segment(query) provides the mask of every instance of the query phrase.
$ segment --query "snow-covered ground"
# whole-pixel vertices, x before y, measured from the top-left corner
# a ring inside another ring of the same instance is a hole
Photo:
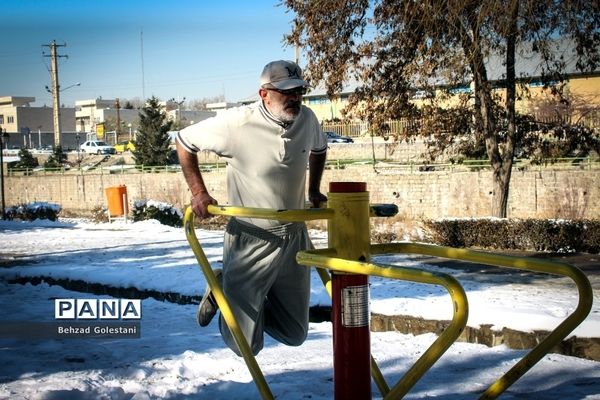
[[[207,328],[199,328],[195,321],[196,307],[144,299],[142,303],[141,335],[140,339],[56,339],[36,340],[0,339],[0,399],[154,399],[219,398],[256,399],[259,395],[243,361],[223,345],[215,319]],[[0,273],[0,323],[11,321],[54,322],[54,298],[107,298],[86,293],[71,292],[57,286],[7,284],[6,280],[27,276],[60,278],[198,296],[204,292],[205,282],[182,230],[149,221],[131,224],[92,224],[82,220],[61,220],[61,222],[38,221],[29,223],[0,221],[1,264]],[[577,301],[577,290],[562,278],[533,279],[529,274],[477,274],[441,269],[404,255],[385,255],[375,261],[452,273],[463,285],[468,296],[470,309],[468,325],[492,324],[497,329],[504,327],[525,331],[554,329],[574,308]],[[268,338],[257,360],[275,396],[281,399],[329,399],[333,397],[331,323],[312,323],[307,341],[301,347],[286,347]],[[526,353],[501,346],[490,348],[476,344],[455,343],[409,393],[406,398],[472,399],[477,397]],[[508,399],[600,399],[600,363],[550,353],[501,397]],[[450,319],[452,311],[450,297],[444,289],[434,286],[371,278],[371,311],[382,314],[418,316],[429,319]],[[372,352],[389,384],[393,385],[436,338],[433,334],[415,336],[386,332],[371,334]],[[197,234],[213,267],[220,266],[223,232],[198,230]],[[598,337],[600,333],[600,308],[596,292],[592,312],[573,334],[584,337]],[[313,276],[312,304],[331,304],[315,272]],[[315,231],[311,233],[317,247],[325,247],[325,233]],[[381,397],[373,385],[374,398]]]

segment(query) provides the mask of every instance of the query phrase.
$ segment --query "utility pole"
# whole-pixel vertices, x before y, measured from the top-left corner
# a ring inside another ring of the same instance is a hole
[[[119,138],[121,134],[121,130],[120,109],[120,103],[119,98],[116,98],[115,104],[116,112],[116,119],[115,140],[115,145],[119,142]]]
[[[2,206],[1,214],[1,218],[6,221],[5,191],[4,182],[3,155],[5,139],[9,136],[5,129],[0,128],[0,188],[2,192],[1,195],[1,208]]]
[[[141,64],[142,84],[142,99],[144,105],[146,102],[145,91],[145,87],[144,66],[144,55],[143,34],[143,28],[140,32],[140,37],[141,57]]]
[[[43,45],[43,47],[50,47],[50,55],[43,55],[51,58],[51,66],[50,70],[51,74],[51,84],[52,86],[51,91],[53,99],[53,118],[54,140],[54,147],[60,146],[61,142],[60,110],[60,97],[59,99],[60,87],[58,77],[58,57],[69,57],[65,55],[57,55],[57,47],[66,47],[66,44],[61,45],[57,45],[55,41],[53,41],[48,45]]]

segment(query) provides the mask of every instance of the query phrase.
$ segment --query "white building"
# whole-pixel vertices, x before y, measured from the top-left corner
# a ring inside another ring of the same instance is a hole
[[[123,140],[134,137],[139,123],[139,110],[133,109],[125,109],[120,107],[118,100],[97,98],[88,100],[79,100],[75,102],[75,117],[76,131],[82,134],[86,133],[87,139],[97,138],[101,140],[105,140],[111,144],[115,144],[118,140]],[[116,134],[117,127],[120,134],[118,139]]]
[[[135,139],[139,125],[139,118],[140,110],[136,109],[127,109],[121,108],[116,99],[99,99],[81,100],[75,102],[76,110],[75,115],[77,132],[85,133],[89,139],[96,138],[107,141],[110,145],[122,140],[131,139]],[[216,113],[212,111],[197,111],[183,110],[166,102],[161,103],[165,110],[168,119],[174,122],[179,127],[187,126],[215,115]],[[117,138],[117,127],[119,127],[119,134]],[[103,126],[103,130],[98,127]]]

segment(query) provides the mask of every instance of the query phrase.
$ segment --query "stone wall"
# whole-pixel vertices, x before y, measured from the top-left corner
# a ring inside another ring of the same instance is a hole
[[[369,165],[326,170],[324,174],[322,188],[326,193],[329,181],[366,181],[372,203],[393,203],[398,205],[400,215],[409,219],[451,217],[483,217],[491,215],[492,181],[491,170],[472,171],[458,171],[378,170]],[[167,202],[181,207],[189,201],[189,192],[181,172],[102,174],[89,172],[84,174],[71,173],[5,177],[6,205],[12,205],[36,201],[45,201],[59,203],[64,210],[78,214],[85,214],[97,206],[106,206],[105,189],[112,186],[126,185],[130,202],[139,199],[150,199]],[[507,216],[513,218],[600,218],[600,174],[598,170],[567,170],[540,169],[536,170],[515,170],[512,175]],[[204,173],[204,179],[212,195],[221,203],[226,204],[225,170]]]

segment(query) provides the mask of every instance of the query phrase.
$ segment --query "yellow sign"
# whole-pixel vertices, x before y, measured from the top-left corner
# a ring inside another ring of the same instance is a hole
[[[104,123],[100,123],[96,124],[96,138],[100,140],[104,138]]]

